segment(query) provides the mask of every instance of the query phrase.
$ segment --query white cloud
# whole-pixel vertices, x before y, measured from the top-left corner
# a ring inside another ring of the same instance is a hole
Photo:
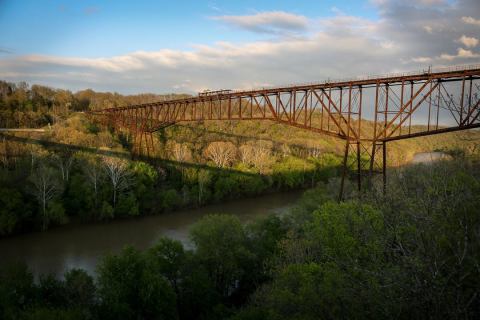
[[[420,0],[419,3],[423,4],[421,5],[431,6],[436,5],[440,5],[445,4],[445,0]]]
[[[462,48],[458,48],[457,53],[456,55],[445,54],[441,54],[439,58],[445,60],[451,61],[457,58],[479,58],[480,56],[480,54],[472,52],[471,50],[467,50]]]
[[[470,16],[464,16],[461,18],[464,23],[472,25],[480,26],[480,19],[476,19]]]
[[[478,45],[479,41],[478,39],[474,37],[470,37],[463,35],[456,41],[461,43],[464,45],[469,48],[474,47]]]
[[[270,11],[268,12],[263,12],[252,15],[228,15],[211,17],[212,19],[225,22],[230,25],[253,32],[279,34],[287,32],[296,32],[304,30],[307,28],[309,20],[305,16],[279,11]]]
[[[313,20],[290,13],[274,11],[244,16],[224,16],[214,18],[243,29],[279,35],[274,40],[256,41],[241,43],[219,42],[212,45],[198,44],[187,50],[138,51],[112,57],[92,58],[34,55],[20,56],[13,54],[0,56],[0,79],[12,81],[25,81],[76,90],[91,87],[97,90],[117,91],[124,93],[153,92],[196,92],[206,89],[229,89],[318,81],[329,78],[339,78],[399,71],[422,70],[427,64],[438,65],[449,65],[480,62],[479,52],[471,49],[480,44],[467,35],[474,35],[478,27],[474,24],[465,22],[461,17],[469,17],[470,12],[480,12],[480,2],[476,0],[459,0],[454,4],[443,2],[434,6],[420,5],[414,0],[397,1],[389,0],[375,0],[374,5],[378,8],[379,20],[373,20],[341,14],[331,17]],[[302,33],[303,37],[289,37],[293,33]],[[433,32],[428,32],[425,26],[429,26]]]
[[[262,41],[240,44],[222,42],[212,46],[197,46],[193,51],[163,50],[156,52],[136,52],[123,56],[97,59],[89,58],[67,58],[44,56],[25,56],[0,59],[0,77],[9,78],[7,72],[17,71],[15,79],[22,79],[34,82],[41,82],[55,86],[59,79],[42,79],[40,75],[48,69],[56,70],[56,74],[63,75],[63,83],[69,83],[73,89],[89,88],[93,82],[91,77],[72,77],[67,73],[72,71],[95,74],[95,88],[101,90],[113,90],[124,92],[152,91],[157,92],[173,91],[186,92],[195,92],[202,88],[250,88],[260,84],[287,84],[297,82],[316,81],[330,77],[343,77],[352,75],[352,72],[368,73],[375,68],[377,64],[384,65],[390,58],[391,49],[384,49],[385,43],[370,38],[353,35],[340,38],[324,32],[318,32],[310,37],[301,39],[285,39],[273,42],[269,41]],[[364,61],[360,68],[358,60]],[[83,83],[82,87],[78,86],[79,82]],[[334,63],[342,60],[341,64]],[[99,85],[103,78],[104,83]]]
[[[465,58],[476,58],[480,57],[480,54],[474,53],[470,50],[466,50],[462,48],[459,48],[457,53],[458,57]]]
[[[410,59],[414,62],[421,63],[427,63],[432,61],[432,58],[428,57],[418,57]]]

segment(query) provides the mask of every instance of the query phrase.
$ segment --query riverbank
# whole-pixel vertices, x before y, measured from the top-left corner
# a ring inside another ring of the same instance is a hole
[[[244,199],[227,201],[223,203],[205,206],[200,208],[181,210],[154,215],[139,217],[135,219],[123,219],[111,221],[107,223],[96,223],[69,225],[52,229],[47,232],[37,232],[19,235],[0,240],[0,251],[2,255],[0,262],[0,267],[18,260],[23,260],[36,275],[48,273],[53,273],[60,276],[67,270],[74,268],[82,268],[93,275],[98,259],[110,252],[117,253],[126,245],[132,245],[139,249],[145,249],[152,245],[160,236],[166,236],[183,242],[188,248],[189,244],[188,235],[189,227],[205,215],[212,213],[228,213],[238,216],[243,223],[265,215],[284,213],[299,200],[304,191],[302,190],[270,194]]]

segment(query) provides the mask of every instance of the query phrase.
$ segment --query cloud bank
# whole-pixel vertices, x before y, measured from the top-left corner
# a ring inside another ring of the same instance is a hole
[[[296,32],[306,30],[310,21],[305,16],[297,15],[281,11],[272,11],[270,12],[264,12],[251,15],[234,16],[230,15],[218,16],[212,17],[212,19],[222,21],[232,26],[249,31],[261,33],[278,34],[287,34],[291,32]]]
[[[476,0],[460,0],[454,3],[436,0],[410,1],[377,0],[371,3],[378,9],[379,20],[372,20],[338,13],[333,17],[317,19],[276,11],[244,16],[215,16],[217,22],[257,33],[275,34],[275,39],[242,43],[219,42],[213,45],[195,45],[189,50],[138,51],[119,56],[98,58],[67,57],[35,55],[19,56],[11,54],[0,56],[0,79],[11,81],[25,81],[76,90],[89,88],[127,93],[152,92],[187,92],[192,93],[206,89],[238,89],[303,82],[312,82],[326,79],[424,69],[431,65],[437,66],[480,63],[480,55],[478,35],[480,31],[480,16],[471,16],[476,12],[480,12],[480,2]],[[292,37],[292,32],[301,35]]]

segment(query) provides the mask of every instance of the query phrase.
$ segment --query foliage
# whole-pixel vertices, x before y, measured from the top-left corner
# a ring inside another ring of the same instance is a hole
[[[43,274],[37,284],[24,264],[0,271],[0,318],[5,319],[27,318],[112,319],[177,319],[370,319],[479,318],[480,273],[478,269],[480,248],[478,207],[480,203],[480,178],[477,163],[456,161],[399,169],[390,173],[388,188],[398,191],[383,194],[382,186],[373,181],[373,188],[359,198],[349,195],[350,200],[340,203],[332,201],[325,184],[305,193],[298,206],[286,215],[265,217],[244,226],[236,216],[216,214],[204,216],[192,227],[190,237],[194,248],[186,247],[178,241],[162,237],[150,248],[143,252],[127,246],[122,252],[105,256],[97,268],[97,281],[80,269],[70,270],[62,279]]]
[[[225,297],[228,297],[236,287],[236,280],[243,276],[244,270],[241,265],[247,262],[251,255],[247,247],[247,239],[243,228],[238,218],[228,215],[208,215],[192,227],[191,232],[191,238],[195,246],[201,262],[205,267],[211,280],[220,294]]]
[[[478,132],[456,133],[407,141],[392,142],[389,163],[402,164],[416,152],[437,149],[450,154],[456,161],[389,170],[387,194],[382,193],[382,181],[372,180],[372,190],[363,194],[352,193],[340,204],[332,201],[333,180],[339,173],[341,147],[328,137],[319,141],[316,134],[281,125],[256,122],[214,122],[173,126],[161,130],[154,138],[156,153],[154,159],[130,160],[130,153],[121,147],[132,147],[131,137],[124,133],[116,133],[88,120],[80,111],[153,101],[161,97],[154,95],[124,96],[87,90],[75,93],[22,83],[13,84],[0,81],[0,124],[4,127],[50,127],[39,141],[28,135],[1,139],[0,200],[0,236],[46,228],[73,220],[93,221],[144,215],[234,198],[246,197],[277,190],[312,187],[288,215],[267,217],[244,227],[237,218],[227,215],[210,215],[200,220],[191,230],[192,250],[177,241],[162,238],[144,253],[129,247],[122,252],[106,256],[99,265],[96,281],[83,270],[71,270],[61,278],[43,274],[36,283],[25,265],[15,265],[0,272],[0,319],[103,319],[108,318],[259,319],[386,318],[478,318],[480,311],[480,252],[479,229],[480,182],[478,163],[469,161],[469,156],[478,153]]]
[[[101,297],[100,314],[103,319],[121,319],[154,318],[174,319],[176,314],[175,305],[175,296],[173,291],[164,278],[153,270],[147,267],[146,259],[141,253],[131,247],[127,247],[118,255],[112,255],[106,256],[98,268],[98,290]]]
[[[19,229],[19,224],[21,223],[30,215],[28,207],[24,206],[22,196],[19,192],[15,190],[11,190],[4,188],[0,188],[0,235],[6,235],[10,234]]]

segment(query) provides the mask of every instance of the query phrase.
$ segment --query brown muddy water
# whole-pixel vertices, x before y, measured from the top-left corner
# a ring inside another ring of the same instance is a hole
[[[60,277],[66,271],[72,268],[83,268],[93,275],[98,262],[104,254],[119,252],[125,245],[132,245],[140,250],[150,247],[160,236],[165,236],[182,241],[187,246],[191,247],[188,236],[189,228],[203,216],[212,213],[226,213],[238,216],[242,222],[247,222],[259,217],[271,214],[282,214],[288,211],[302,195],[303,191],[292,191],[265,195],[253,198],[232,201],[200,208],[184,210],[133,219],[118,220],[105,223],[66,225],[66,226],[52,229],[45,232],[38,232],[20,235],[0,240],[0,266],[16,261],[25,261],[35,275],[47,273],[53,273]]]

